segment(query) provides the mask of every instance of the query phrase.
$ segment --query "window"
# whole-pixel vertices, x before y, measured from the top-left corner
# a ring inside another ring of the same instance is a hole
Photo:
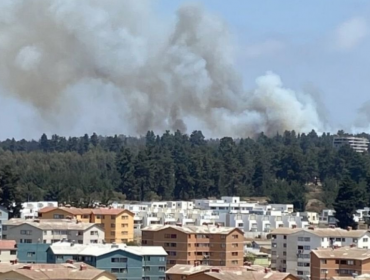
[[[287,246],[286,242],[285,244],[284,242],[283,247],[286,248]]]
[[[114,273],[127,273],[127,268],[111,268],[111,272]]]
[[[150,280],[150,277],[142,277],[142,280]]]
[[[238,235],[232,235],[233,240],[234,239],[238,239]]]
[[[115,228],[115,224],[111,224],[111,228]]]
[[[59,214],[55,214],[53,215],[54,219],[64,219],[64,215]]]
[[[167,260],[167,264],[176,264],[176,260]]]
[[[31,257],[35,256],[35,252],[27,252],[27,257]]]
[[[101,216],[100,215],[96,215],[96,219],[101,219]]]
[[[150,256],[144,256],[144,261],[150,261],[150,259],[151,261]]]
[[[232,256],[238,256],[238,252],[232,252]]]
[[[164,236],[165,238],[176,239],[177,238],[177,234],[165,234]]]
[[[355,263],[355,261],[353,260],[348,260],[347,263],[347,265],[354,265]]]
[[[32,243],[32,239],[20,239],[20,243]]]
[[[358,239],[357,238],[353,238],[352,241],[353,243],[357,243],[358,241]]]
[[[127,262],[127,258],[111,258],[111,262],[118,263],[116,262],[121,263],[126,263]]]
[[[121,223],[121,227],[128,227],[128,224],[127,223],[123,223],[122,225]]]
[[[6,231],[7,230],[7,226],[5,224],[4,226],[3,224],[2,229]]]
[[[159,257],[159,262],[164,262],[165,261],[165,257]]]
[[[321,264],[327,264],[327,260],[326,259],[322,259],[320,260]]]
[[[167,251],[167,254],[170,256],[176,256],[176,251]]]
[[[158,271],[161,272],[165,272],[166,271],[166,267],[162,266],[160,266],[159,268],[158,266]]]
[[[93,244],[97,244],[98,242],[98,240],[97,239],[94,239],[90,240],[90,243]]]
[[[150,267],[148,266],[143,266],[143,271],[146,272],[150,271]]]
[[[283,238],[286,239],[287,239],[287,236],[285,234]]]
[[[175,247],[178,245],[175,243],[164,243],[164,246],[167,247]]]
[[[304,246],[303,247],[304,250],[309,250],[310,251],[311,250],[310,246],[306,245]]]
[[[121,231],[121,234],[124,235],[128,235],[128,231]]]
[[[84,219],[88,219],[89,217],[89,215],[82,215],[83,220]]]
[[[113,220],[117,218],[116,217],[115,215],[111,215],[111,219]]]
[[[321,269],[320,272],[321,274],[325,274],[329,271],[326,269]]]
[[[31,235],[32,234],[32,230],[21,230],[20,233],[22,235]]]
[[[16,250],[11,250],[10,253],[10,255],[16,255],[17,254]]]
[[[238,247],[238,243],[232,243],[232,247],[234,248]]]
[[[127,220],[128,218],[128,216],[126,215],[124,215],[122,216],[121,217],[122,220]]]
[[[111,235],[115,236],[113,235],[115,235],[115,231],[111,231],[110,234]]]
[[[231,262],[233,265],[237,265],[238,264],[238,260],[232,260],[232,262]]]
[[[363,238],[363,242],[368,242],[368,238]]]
[[[90,234],[92,237],[93,235],[98,235],[98,231],[91,231]],[[79,231],[79,235],[80,235],[80,233],[83,233],[81,231]],[[82,235],[82,234],[81,234]]]

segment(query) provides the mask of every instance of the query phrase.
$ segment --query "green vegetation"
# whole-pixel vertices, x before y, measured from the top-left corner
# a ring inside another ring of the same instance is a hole
[[[148,131],[146,137],[138,138],[120,136],[108,137],[100,137],[95,134],[89,136],[66,138],[54,135],[49,140],[46,135],[42,135],[39,141],[11,140],[0,142],[0,180],[0,187],[3,193],[0,203],[8,207],[10,201],[15,201],[20,197],[24,200],[53,200],[74,205],[87,207],[97,200],[105,204],[113,200],[186,200],[195,198],[218,197],[223,195],[252,196],[267,196],[272,203],[293,203],[297,210],[304,210],[308,191],[307,183],[319,182],[323,201],[327,207],[335,207],[343,226],[352,224],[350,220],[345,220],[344,216],[369,203],[370,175],[370,154],[358,154],[346,146],[337,151],[332,146],[332,136],[325,133],[319,137],[314,130],[307,134],[297,134],[293,131],[287,131],[283,134],[270,137],[261,134],[252,139],[233,139],[229,137],[206,140],[200,131],[195,131],[189,136],[178,131],[174,133],[166,132],[160,136]],[[10,184],[15,186],[9,191]]]

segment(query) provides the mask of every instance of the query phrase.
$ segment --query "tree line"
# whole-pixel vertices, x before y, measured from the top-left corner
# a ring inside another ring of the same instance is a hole
[[[55,135],[48,138],[44,133],[38,141],[31,141],[10,139],[0,142],[0,180],[0,188],[3,192],[0,204],[10,206],[9,202],[18,199],[25,201],[52,200],[77,206],[89,207],[96,201],[106,204],[113,200],[187,200],[196,198],[219,197],[225,195],[247,197],[263,196],[268,198],[271,203],[293,203],[297,210],[304,210],[307,201],[308,183],[317,184],[322,192],[322,200],[327,207],[334,207],[341,221],[345,221],[346,225],[351,224],[351,219],[343,219],[356,210],[370,203],[370,157],[368,153],[358,154],[346,145],[337,150],[332,147],[333,136],[328,133],[318,135],[314,130],[307,134],[288,131],[269,138],[262,133],[253,138],[233,139],[229,137],[206,140],[201,131],[195,131],[189,135],[177,131],[173,133],[167,131],[161,135],[155,135],[151,130],[145,136],[137,138],[120,135],[102,137],[95,134],[67,138]],[[360,135],[369,138],[369,134]],[[7,187],[9,195],[5,195]],[[4,182],[9,179],[11,183]]]

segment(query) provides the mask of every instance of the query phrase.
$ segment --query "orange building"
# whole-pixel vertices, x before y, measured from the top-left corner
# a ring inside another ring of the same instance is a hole
[[[330,279],[333,277],[354,277],[358,275],[366,274],[370,273],[370,249],[365,249],[353,247],[344,247],[338,248],[334,247],[332,248],[320,248],[311,251],[311,280],[317,280]]]
[[[267,270],[255,271],[248,271],[243,267],[218,267],[204,266],[182,265],[176,265],[166,271],[166,276],[167,280],[234,280],[267,280],[299,280],[291,274],[272,271]]]
[[[67,219],[65,218],[75,219],[82,222],[102,224],[105,232],[105,241],[111,243],[115,242],[118,243],[126,243],[134,240],[134,213],[126,209],[100,208],[93,208],[95,209],[87,208],[61,207],[46,207],[39,210],[38,214],[40,219]]]
[[[227,266],[239,266],[243,265],[244,250],[243,246],[244,240],[243,232],[237,228],[233,228],[213,226],[191,226],[153,225],[142,230],[142,246],[162,246],[167,252],[167,266],[168,268],[176,264],[192,264]]]

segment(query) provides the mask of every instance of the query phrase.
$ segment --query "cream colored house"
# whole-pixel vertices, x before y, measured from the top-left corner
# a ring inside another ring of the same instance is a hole
[[[0,240],[0,263],[9,262],[12,260],[16,259],[17,251],[16,245],[16,241],[14,240]]]

